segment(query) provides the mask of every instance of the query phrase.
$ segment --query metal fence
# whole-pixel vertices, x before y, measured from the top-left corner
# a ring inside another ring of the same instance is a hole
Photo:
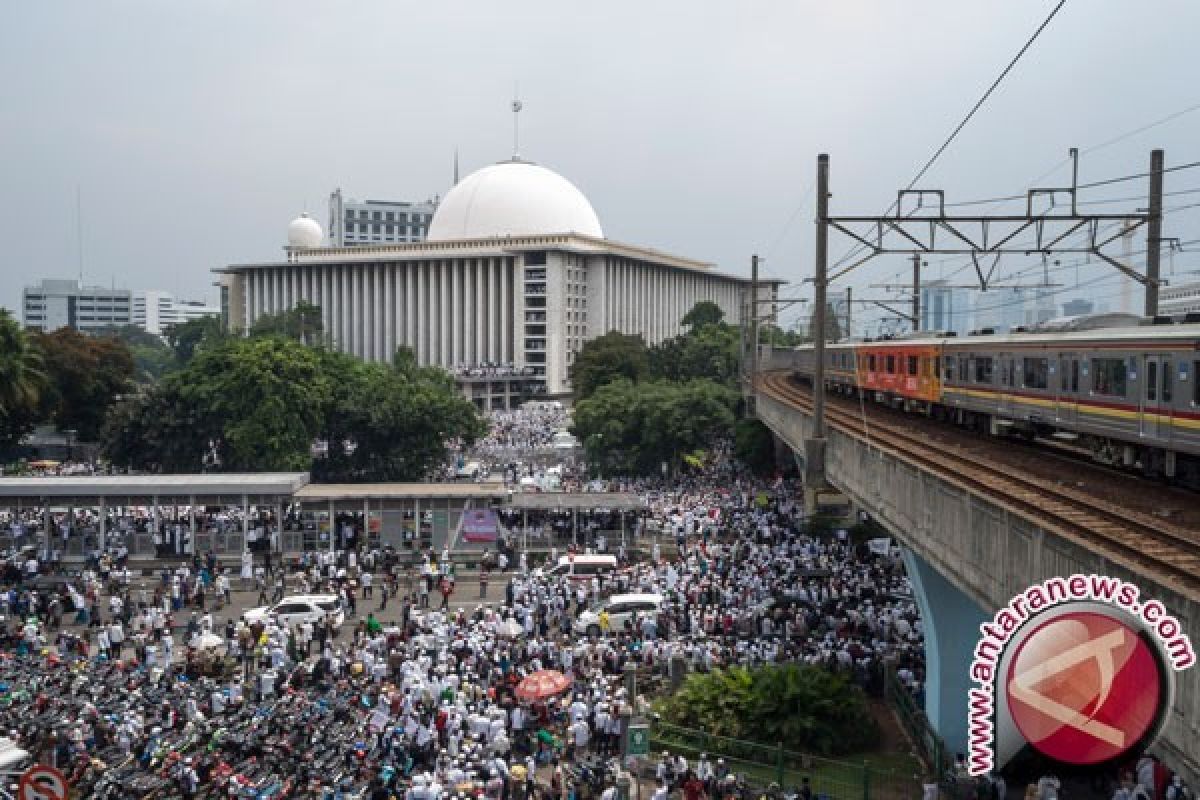
[[[921,795],[921,781],[919,775],[875,768],[864,762],[843,761],[787,750],[780,745],[772,746],[708,734],[702,731],[656,721],[651,724],[651,755],[656,756],[664,750],[682,754],[692,761],[704,752],[713,764],[719,758],[724,760],[730,771],[744,775],[751,785],[762,788],[776,782],[785,792],[797,790],[806,778],[815,797],[831,800],[910,800]]]
[[[885,690],[889,704],[895,711],[908,736],[917,748],[919,756],[932,773],[939,776],[946,774],[952,767],[952,756],[948,752],[944,742],[932,727],[927,717],[910,693],[900,682],[892,668],[886,671]]]

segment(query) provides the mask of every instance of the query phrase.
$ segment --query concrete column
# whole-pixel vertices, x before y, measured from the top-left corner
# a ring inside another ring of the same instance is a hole
[[[404,267],[404,318],[405,342],[419,358],[419,352],[417,348],[415,291],[415,279],[417,267],[414,263],[406,263]]]
[[[249,513],[249,508],[248,495],[242,494],[242,526],[243,542],[242,553],[248,552]]]
[[[451,260],[446,262],[443,268],[447,275],[447,281],[449,288],[449,302],[443,306],[449,325],[449,335],[447,345],[448,358],[445,365],[450,367],[461,362],[461,343],[460,328],[462,321],[459,311],[461,292],[457,261]]]
[[[193,553],[196,552],[196,536],[197,532],[196,528],[195,501],[195,496],[191,495],[189,499],[189,527],[191,543],[191,549]]]
[[[485,342],[486,356],[481,360],[496,360],[497,345],[495,336],[496,300],[493,259],[486,258],[481,261],[485,276],[485,308],[487,309],[485,319]]]
[[[498,260],[500,269],[501,281],[500,323],[501,331],[501,360],[507,362],[513,361],[513,323],[511,314],[513,269],[507,257],[502,257]]]
[[[396,319],[397,315],[396,290],[396,267],[394,263],[386,266],[385,279],[386,288],[385,293],[386,298],[384,312],[385,325],[384,340],[384,359],[390,363],[397,349],[396,336]]]
[[[967,752],[967,727],[966,698],[971,687],[970,668],[974,647],[979,638],[979,626],[990,618],[976,602],[956,588],[932,566],[908,547],[902,550],[906,571],[910,577],[923,624],[925,640],[926,685],[925,714],[952,752]]]
[[[453,314],[451,299],[451,261],[438,261],[439,277],[439,294],[436,312],[438,316],[440,336],[439,349],[439,364],[448,368],[452,363],[452,339],[451,318]]]
[[[475,309],[471,315],[475,339],[472,357],[472,363],[478,363],[483,360],[486,325],[486,302],[484,296],[483,263],[479,258],[472,261],[473,282]]]

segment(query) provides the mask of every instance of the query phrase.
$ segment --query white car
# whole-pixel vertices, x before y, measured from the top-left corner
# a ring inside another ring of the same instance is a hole
[[[269,616],[275,616],[281,623],[290,627],[308,620],[314,624],[328,617],[332,622],[335,629],[340,629],[345,621],[345,614],[339,596],[330,594],[300,595],[288,596],[272,606],[253,608],[244,612],[242,618],[248,624],[266,620]]]
[[[648,593],[615,594],[593,607],[581,613],[574,625],[577,633],[589,636],[598,636],[602,633],[599,621],[599,615],[602,609],[608,612],[610,633],[624,630],[625,622],[647,615],[658,615],[664,598],[658,594]]]

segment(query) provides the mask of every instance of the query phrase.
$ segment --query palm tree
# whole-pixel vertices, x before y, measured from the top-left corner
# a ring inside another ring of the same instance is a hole
[[[6,309],[0,309],[0,416],[11,417],[23,410],[30,410],[36,406],[46,382],[42,355]]]

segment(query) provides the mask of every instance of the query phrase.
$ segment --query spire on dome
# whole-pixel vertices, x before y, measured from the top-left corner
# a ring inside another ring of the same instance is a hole
[[[519,94],[516,83],[514,86],[514,98],[511,105],[513,113],[514,137],[513,156],[512,161],[520,161],[519,148],[519,113],[522,109],[523,105],[519,98]]]

